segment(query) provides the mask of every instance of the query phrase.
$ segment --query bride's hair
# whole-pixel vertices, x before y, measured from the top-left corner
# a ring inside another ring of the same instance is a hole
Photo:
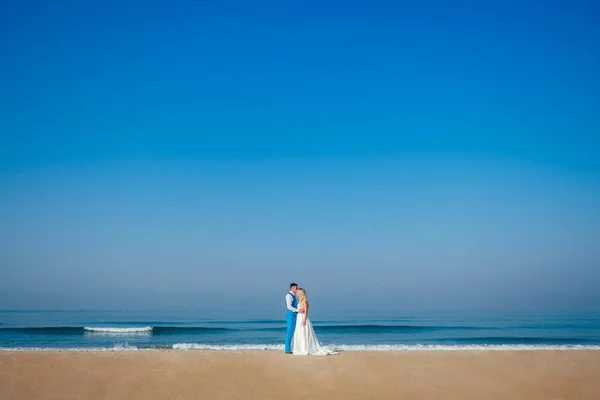
[[[299,288],[296,294],[298,298],[298,304],[301,304],[307,302],[307,297],[306,292],[304,288]]]

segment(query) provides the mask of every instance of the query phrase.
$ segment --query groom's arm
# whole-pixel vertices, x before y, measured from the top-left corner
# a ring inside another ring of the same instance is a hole
[[[298,313],[298,309],[294,308],[292,305],[293,299],[291,294],[287,294],[286,297],[287,309],[295,313]]]

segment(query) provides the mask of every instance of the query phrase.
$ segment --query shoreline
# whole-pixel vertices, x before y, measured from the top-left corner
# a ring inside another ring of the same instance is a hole
[[[418,345],[324,345],[326,349],[342,353],[374,353],[453,352],[533,352],[538,351],[542,352],[559,351],[600,351],[600,345],[530,345],[508,344],[486,345]],[[5,352],[118,352],[156,351],[232,353],[239,352],[264,352],[275,353],[284,351],[283,345],[205,345],[193,343],[181,343],[173,345],[165,345],[149,346],[117,345],[110,347],[0,347],[0,353]]]
[[[141,351],[0,351],[0,397],[13,399],[50,398],[73,399],[89,398],[100,399],[126,398],[156,400],[165,398],[186,399],[233,399],[306,398],[339,400],[372,398],[395,399],[482,399],[497,400],[511,398],[539,400],[552,398],[595,399],[600,391],[600,352],[580,350],[528,351],[391,351],[387,352],[347,351],[331,356],[290,356],[277,351],[182,351],[165,349]]]

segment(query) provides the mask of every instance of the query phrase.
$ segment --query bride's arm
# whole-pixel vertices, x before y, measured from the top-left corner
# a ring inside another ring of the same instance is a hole
[[[307,321],[308,315],[308,311],[309,307],[308,302],[305,302],[304,306],[305,312],[303,315],[303,320],[302,325],[305,326]]]

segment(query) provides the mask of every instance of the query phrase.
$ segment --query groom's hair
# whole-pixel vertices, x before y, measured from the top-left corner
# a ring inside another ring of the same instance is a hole
[[[298,287],[299,286],[295,283],[291,283],[290,285],[290,289],[294,287]]]

